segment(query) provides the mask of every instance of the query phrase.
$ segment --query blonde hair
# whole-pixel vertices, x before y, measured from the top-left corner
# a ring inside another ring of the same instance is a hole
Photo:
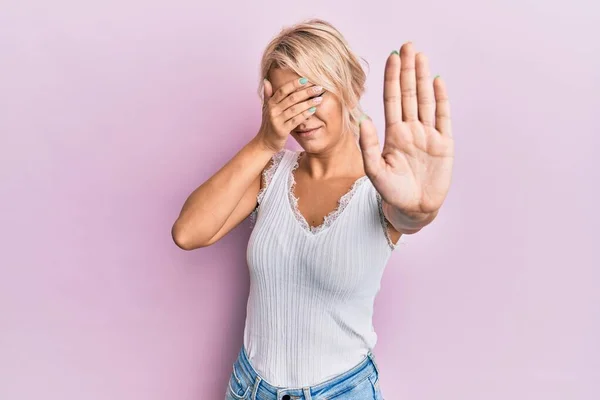
[[[258,92],[262,99],[264,83],[262,79],[267,79],[271,68],[288,68],[313,83],[321,86],[336,97],[342,106],[343,129],[352,132],[357,140],[359,131],[358,120],[364,114],[359,101],[365,89],[366,75],[358,60],[363,60],[368,67],[368,63],[353,52],[340,32],[328,22],[320,19],[310,19],[282,30],[265,48],[261,61],[261,74]]]

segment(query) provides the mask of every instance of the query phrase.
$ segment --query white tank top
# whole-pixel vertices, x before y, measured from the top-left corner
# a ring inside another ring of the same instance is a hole
[[[377,337],[372,325],[374,299],[379,290],[384,268],[396,245],[391,242],[381,207],[381,198],[367,176],[360,177],[339,202],[338,208],[330,213],[320,227],[310,227],[298,209],[293,190],[295,183],[292,172],[297,168],[299,152],[285,149],[273,156],[274,164],[263,176],[267,185],[258,195],[259,205],[251,216],[253,227],[247,249],[247,259],[250,275],[250,287],[244,333],[244,345],[253,368],[272,386],[299,387],[316,385],[348,370],[360,362],[375,345]]]

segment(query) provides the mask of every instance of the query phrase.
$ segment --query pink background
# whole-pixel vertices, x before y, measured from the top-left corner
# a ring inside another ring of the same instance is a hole
[[[590,1],[555,2],[524,0],[485,5],[481,1],[353,2],[230,2],[109,0],[101,1],[2,1],[0,16],[0,233],[0,399],[91,400],[221,399],[241,342],[249,284],[244,250],[251,230],[247,221],[213,247],[184,253],[171,242],[170,229],[187,195],[234,155],[255,134],[259,125],[258,64],[262,49],[281,27],[315,15],[331,21],[344,33],[356,52],[371,62],[364,104],[382,132],[382,70],[388,53],[409,39],[430,57],[432,72],[445,78],[451,95],[457,161],[452,189],[438,219],[399,248],[387,266],[373,321],[380,338],[375,350],[381,369],[381,386],[387,399],[435,400],[528,399],[592,400],[600,398],[600,344],[599,169],[593,155],[598,152],[599,22]]]

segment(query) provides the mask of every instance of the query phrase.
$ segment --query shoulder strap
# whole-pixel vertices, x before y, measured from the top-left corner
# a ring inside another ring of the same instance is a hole
[[[273,156],[262,173],[261,180],[261,188],[257,196],[257,205],[251,213],[250,216],[251,228],[253,228],[256,222],[259,207],[276,173],[280,168],[278,168],[282,161],[290,151],[284,148]]]

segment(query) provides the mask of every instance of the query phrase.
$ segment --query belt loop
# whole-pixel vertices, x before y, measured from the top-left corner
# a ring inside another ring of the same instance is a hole
[[[375,355],[371,352],[373,351],[368,351],[368,355],[371,360],[374,367],[376,371],[377,375],[379,375],[379,369],[377,363],[375,359]]]
[[[257,393],[259,385],[261,381],[261,378],[258,374],[255,379],[251,396],[251,400],[256,400]]]
[[[238,376],[236,371],[236,367],[235,364],[236,364],[235,362],[232,366],[233,373],[234,377],[238,383],[239,384],[241,384],[240,378]]]
[[[309,387],[305,387],[304,389],[303,387],[304,396],[304,400],[312,400],[311,394],[310,393],[310,389]]]

